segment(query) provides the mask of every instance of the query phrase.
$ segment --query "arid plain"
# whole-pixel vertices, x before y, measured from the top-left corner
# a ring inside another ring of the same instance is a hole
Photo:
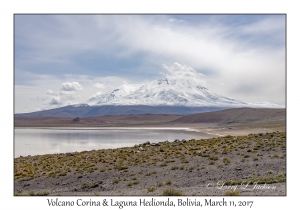
[[[76,129],[93,127],[189,127],[206,133],[215,134],[216,138],[204,139],[170,139],[166,142],[164,138],[159,142],[146,142],[142,144],[124,148],[76,152],[63,154],[49,154],[14,158],[14,189],[15,195],[102,195],[245,195],[286,195],[286,109],[261,109],[241,108],[220,111],[186,115],[145,114],[141,115],[104,116],[81,118],[22,117],[15,117],[15,128],[61,128]]]

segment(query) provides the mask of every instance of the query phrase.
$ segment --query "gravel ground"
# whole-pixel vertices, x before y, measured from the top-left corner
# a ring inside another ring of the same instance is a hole
[[[52,196],[61,195],[67,196],[84,195],[105,195],[109,196],[122,195],[149,196],[162,195],[164,190],[171,187],[187,196],[198,195],[221,196],[230,191],[238,192],[242,195],[263,195],[268,196],[275,195],[286,196],[286,185],[285,178],[278,183],[278,176],[286,173],[285,132],[273,132],[275,133],[255,134],[235,137],[230,136],[201,140],[196,140],[168,142],[161,142],[157,144],[146,143],[132,147],[104,150],[97,150],[74,153],[48,155],[30,156],[15,158],[15,178],[14,187],[15,195],[43,194]],[[244,180],[243,186],[240,182],[235,185],[222,185],[227,180]],[[250,179],[261,180],[262,183],[246,185]]]

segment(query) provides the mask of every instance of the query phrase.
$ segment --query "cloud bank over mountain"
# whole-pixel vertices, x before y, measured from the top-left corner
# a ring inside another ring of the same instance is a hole
[[[193,68],[180,64],[177,62],[170,66],[162,65],[169,72],[164,74],[165,78],[153,81],[140,85],[140,87],[133,85],[125,84],[109,92],[93,96],[88,100],[87,104],[91,106],[116,105],[120,106],[125,105],[136,105],[159,106],[177,106],[200,107],[268,107],[277,108],[282,106],[269,102],[247,103],[240,101],[214,93],[205,87],[206,83],[204,79],[204,75],[196,72]]]
[[[277,104],[285,105],[285,15],[16,15],[15,20],[15,93],[16,99],[15,108],[17,112],[33,111],[39,109],[51,108],[68,103],[82,103],[86,101],[93,95],[100,91],[104,93],[124,84],[142,84],[162,78],[170,80],[190,77],[189,82],[198,82],[213,92],[247,102],[262,101],[270,101]],[[45,94],[49,89],[57,93],[61,91],[74,91],[73,98],[52,98],[52,104],[48,100],[49,94]],[[187,73],[170,69],[175,62],[192,69]],[[82,89],[77,86],[73,82],[80,84]],[[205,75],[201,80],[201,75]]]

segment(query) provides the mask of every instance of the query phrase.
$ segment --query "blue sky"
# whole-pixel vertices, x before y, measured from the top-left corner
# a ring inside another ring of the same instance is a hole
[[[164,77],[167,72],[163,66],[170,66],[176,62],[180,63],[192,68],[203,75],[208,88],[213,92],[247,102],[258,102],[269,101],[281,105],[285,105],[285,15],[190,15],[18,15],[14,15],[15,79],[15,113],[28,112],[58,107],[64,105],[84,102],[97,93],[102,93],[115,88],[125,83],[138,84]]]

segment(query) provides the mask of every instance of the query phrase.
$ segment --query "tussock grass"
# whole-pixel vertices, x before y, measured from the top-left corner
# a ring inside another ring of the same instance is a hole
[[[224,158],[223,161],[224,164],[227,165],[231,162],[229,158]]]
[[[230,160],[229,157],[236,155],[243,162],[261,161],[261,153],[269,150],[270,154],[262,156],[273,158],[273,161],[286,158],[285,152],[286,148],[286,132],[276,132],[266,134],[250,134],[246,136],[233,137],[233,136],[220,137],[202,140],[191,140],[184,143],[173,143],[175,142],[164,143],[157,147],[155,146],[143,147],[145,151],[139,151],[139,147],[127,147],[115,149],[107,149],[79,152],[75,152],[71,155],[63,154],[53,154],[19,157],[14,159],[14,180],[19,181],[23,181],[35,179],[39,177],[59,180],[63,177],[70,175],[87,175],[91,173],[98,173],[102,176],[106,176],[116,170],[123,174],[126,180],[131,181],[132,185],[139,184],[139,180],[130,178],[126,172],[133,173],[131,167],[138,166],[145,167],[137,174],[137,179],[140,175],[151,176],[155,174],[154,167],[160,165],[167,170],[172,170],[172,174],[176,169],[180,174],[184,170],[192,171],[196,168],[190,165],[202,164],[197,166],[197,170],[205,169],[209,165],[215,165],[223,168],[232,163],[234,159]],[[264,173],[268,173],[269,177],[256,177],[245,180],[231,180],[226,182],[230,183],[240,183],[243,181],[266,183],[274,183],[286,181],[285,175],[279,174],[275,176],[276,172],[266,168]],[[83,189],[90,189],[93,185],[85,182],[81,187]],[[172,185],[172,180],[161,184],[157,183],[157,187],[163,186],[163,184]],[[118,184],[120,181],[109,179],[110,183]],[[23,193],[16,192],[15,195]]]
[[[120,181],[120,179],[118,178],[116,179],[115,179],[111,182],[114,184],[118,184]]]
[[[146,176],[150,176],[157,173],[156,171],[151,171],[153,172],[148,172],[147,171]]]
[[[255,184],[253,183],[260,184],[270,184],[275,183],[286,182],[286,173],[281,172],[283,173],[278,173],[278,175],[276,176],[257,177],[249,178],[250,179],[233,180],[229,180],[224,182],[224,185],[239,185],[243,183],[247,183],[251,185]]]
[[[231,191],[226,191],[224,194],[224,196],[240,196],[240,192],[237,190],[229,190]]]
[[[166,182],[166,185],[171,185],[172,184],[172,180],[170,179],[169,178]]]
[[[153,192],[157,189],[156,186],[149,186],[151,187],[147,187],[148,192]]]
[[[157,182],[157,187],[165,186],[164,185],[164,183],[163,182],[159,182],[158,184]]]
[[[23,191],[18,191],[20,192],[16,192],[15,191],[14,196],[48,196],[50,193],[48,191],[44,191],[39,193],[34,193],[34,191],[27,192],[29,193],[27,194],[21,192]]]
[[[183,193],[181,191],[177,190],[176,190],[173,188],[168,188],[164,190],[162,194],[162,196],[183,196]]]

